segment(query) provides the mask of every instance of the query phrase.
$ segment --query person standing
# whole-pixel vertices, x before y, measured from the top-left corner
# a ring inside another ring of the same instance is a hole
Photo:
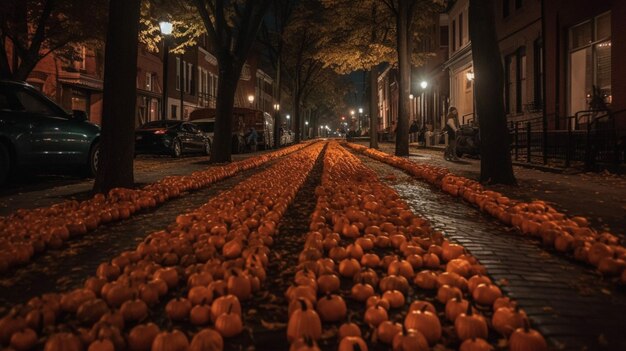
[[[446,118],[446,129],[448,136],[448,145],[444,153],[444,158],[447,160],[455,160],[455,161],[459,159],[457,155],[456,148],[456,135],[459,129],[460,125],[458,118],[458,112],[455,107],[451,106],[449,110],[448,114]]]
[[[256,152],[258,139],[258,134],[254,128],[250,128],[247,138],[247,144],[249,145],[251,153],[252,152]]]

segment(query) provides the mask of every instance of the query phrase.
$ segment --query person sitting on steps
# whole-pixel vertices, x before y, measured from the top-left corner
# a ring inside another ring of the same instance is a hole
[[[455,161],[459,160],[456,149],[456,134],[459,129],[458,112],[456,108],[452,106],[450,106],[448,114],[446,118],[446,129],[448,136],[448,145],[444,152],[444,158],[447,160],[451,160]]]

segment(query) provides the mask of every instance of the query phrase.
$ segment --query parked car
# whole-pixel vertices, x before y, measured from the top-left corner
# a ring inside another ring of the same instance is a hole
[[[24,82],[0,81],[0,183],[4,182],[12,169],[24,167],[53,168],[60,166],[82,166],[85,170],[85,175],[94,176],[98,167],[100,127],[88,121],[87,113],[76,110],[70,114],[30,85]]]
[[[183,154],[197,152],[210,156],[211,150],[211,141],[195,124],[188,122],[177,120],[162,120],[149,122],[139,127],[135,133],[135,154],[169,154],[175,157],[179,157]]]

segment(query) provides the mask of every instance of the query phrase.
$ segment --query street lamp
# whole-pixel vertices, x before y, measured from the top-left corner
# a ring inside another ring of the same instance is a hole
[[[252,108],[254,101],[255,97],[253,96],[255,95],[248,95],[248,100]]]
[[[273,105],[275,111],[279,111],[280,110],[280,106],[277,102],[275,105],[274,103],[274,107]]]
[[[426,81],[422,81],[420,84],[420,85],[422,89],[426,89],[428,86],[428,82]]]
[[[474,84],[475,75],[472,69],[471,69],[466,73],[466,77],[472,86],[472,96],[474,120],[476,120],[475,100],[475,93]]]
[[[171,22],[163,21],[159,23],[160,32],[163,36],[163,64],[162,83],[163,81],[162,91],[163,95],[162,100],[162,107],[161,120],[167,120],[168,83],[168,79],[169,51],[169,42],[168,37],[172,34],[173,26]]]
[[[421,122],[422,127],[425,127],[426,123],[426,96],[425,91],[428,87],[428,82],[424,80],[420,82],[420,87],[422,88],[421,101],[421,110],[422,124]]]
[[[475,76],[473,71],[471,70],[466,73],[467,80],[471,82],[474,81]]]
[[[289,130],[291,127],[291,122],[290,117],[292,117],[288,114],[287,113],[286,118],[288,122],[288,125],[287,126]]]

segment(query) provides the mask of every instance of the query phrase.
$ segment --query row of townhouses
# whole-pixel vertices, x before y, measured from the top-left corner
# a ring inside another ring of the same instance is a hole
[[[546,129],[565,129],[564,123],[571,123],[570,128],[584,128],[584,116],[591,110],[599,107],[610,110],[616,121],[615,127],[623,132],[626,128],[626,66],[621,64],[626,58],[626,37],[617,34],[626,32],[626,0],[495,0],[496,24],[505,77],[504,98],[507,117],[510,124],[543,119]],[[469,35],[469,0],[458,0],[451,3],[446,12],[439,15],[427,36],[420,44],[424,52],[436,53],[424,66],[413,68],[411,80],[412,85],[410,120],[416,120],[421,126],[437,132],[444,126],[446,112],[451,105],[457,107],[462,124],[474,120],[474,74],[472,60],[472,47]],[[398,83],[396,69],[388,68],[378,76],[379,112],[378,130],[382,133],[392,130],[397,118]]]
[[[211,52],[208,40],[204,37],[183,54],[168,53],[168,60],[164,60],[162,47],[158,52],[149,52],[144,45],[140,45],[138,52],[136,85],[137,89],[137,104],[135,120],[137,126],[147,122],[162,119],[164,107],[168,119],[187,119],[191,111],[200,108],[215,108],[217,91],[218,77],[217,59]],[[26,80],[68,110],[82,110],[88,112],[90,121],[100,124],[102,117],[103,79],[104,55],[103,50],[97,45],[92,46],[86,45],[80,48],[81,58],[72,62],[53,54],[46,56],[35,68]],[[239,81],[235,98],[235,106],[252,108],[271,113],[274,105],[272,78],[259,67],[259,53],[254,51],[245,64]],[[166,99],[163,88],[164,62],[167,62]]]

